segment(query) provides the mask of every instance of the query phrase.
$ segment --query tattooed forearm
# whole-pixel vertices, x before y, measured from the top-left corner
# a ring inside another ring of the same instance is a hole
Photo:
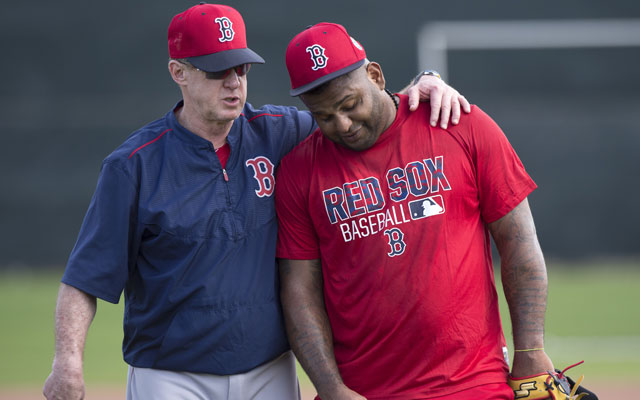
[[[508,214],[499,220],[488,225],[501,257],[501,270],[502,282],[512,321],[514,343],[515,349],[533,348],[542,347],[544,339],[544,319],[546,310],[547,292],[547,277],[545,263],[537,237],[533,219],[526,199]]]
[[[291,260],[279,259],[281,283],[281,299],[289,342],[297,358],[321,396],[330,392],[342,383],[333,352],[333,340],[330,326],[324,303],[322,270],[320,260]]]

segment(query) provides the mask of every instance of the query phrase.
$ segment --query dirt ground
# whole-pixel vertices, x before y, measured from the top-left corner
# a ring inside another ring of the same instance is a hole
[[[595,381],[588,384],[585,381],[585,386],[597,394],[600,400],[629,400],[638,399],[638,384],[630,381]],[[116,400],[125,399],[125,392],[124,388],[103,387],[87,387],[86,400]],[[8,389],[0,388],[0,400],[40,400],[44,398],[40,390],[35,388],[23,389]],[[304,387],[302,393],[302,400],[313,400],[315,395],[315,390]]]
[[[87,387],[85,398],[87,400],[124,400],[126,397],[126,392],[124,388],[104,387]],[[0,400],[40,400],[45,399],[40,389],[36,388],[14,389],[10,389],[0,388]],[[313,400],[316,394],[315,390],[312,388],[302,387],[302,400]]]

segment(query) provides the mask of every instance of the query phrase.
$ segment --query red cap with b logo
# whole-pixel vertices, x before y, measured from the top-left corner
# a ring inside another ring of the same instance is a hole
[[[170,57],[176,59],[185,58],[193,65],[202,70],[212,72],[222,71],[245,63],[264,63],[264,59],[247,47],[245,24],[239,12],[233,8],[225,5],[200,3],[173,17],[168,29],[168,44]]]
[[[364,48],[354,39],[350,36],[342,25],[331,23],[319,23],[301,32],[289,43],[286,54],[286,63],[291,82],[290,95],[298,96],[335,78],[357,69],[364,64],[366,56]]]

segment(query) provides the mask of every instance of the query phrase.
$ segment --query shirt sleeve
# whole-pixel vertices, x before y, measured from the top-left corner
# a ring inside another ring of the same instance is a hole
[[[491,223],[503,217],[524,200],[537,186],[528,174],[519,158],[500,127],[485,113],[479,108],[474,106],[473,118],[470,126],[476,161],[478,190],[482,217],[486,223]]]
[[[314,132],[317,126],[310,112],[306,111],[301,111],[294,107],[289,107],[293,123],[284,139],[282,157],[288,153],[296,146]]]
[[[303,111],[298,110],[298,117],[300,121],[300,130],[303,135],[299,140],[298,143],[303,140],[314,132],[318,128],[317,124],[312,116],[312,114],[308,111],[303,110]]]
[[[276,256],[280,258],[302,260],[319,259],[320,255],[317,235],[308,208],[308,180],[296,172],[302,170],[296,167],[289,157],[285,157],[276,174],[276,186],[275,201],[278,220],[278,236]]]
[[[117,303],[127,280],[130,260],[129,254],[132,247],[137,194],[136,186],[125,172],[112,164],[105,162],[102,167],[97,186],[79,233],[78,238],[69,258],[62,282],[108,302]]]

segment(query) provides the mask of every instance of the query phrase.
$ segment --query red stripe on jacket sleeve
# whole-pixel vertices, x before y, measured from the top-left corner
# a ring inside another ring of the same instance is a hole
[[[264,113],[255,116],[247,120],[249,122],[250,122],[259,117],[266,116],[278,117],[282,117],[284,115],[280,114],[272,114]],[[245,115],[243,114],[242,114],[243,116]]]
[[[130,159],[137,151],[153,143],[159,139],[166,133],[172,130],[173,129],[167,129],[154,139],[142,145],[133,151],[128,158]]]

